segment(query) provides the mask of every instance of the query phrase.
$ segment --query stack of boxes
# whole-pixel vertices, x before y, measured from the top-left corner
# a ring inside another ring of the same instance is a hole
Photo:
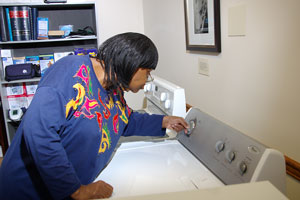
[[[56,62],[60,59],[68,55],[74,54],[77,55],[84,55],[88,54],[94,57],[97,55],[97,49],[89,49],[77,48],[73,51],[63,52],[58,52],[50,54],[37,55],[20,57],[13,57],[12,50],[8,49],[0,49],[2,64],[2,70],[3,74],[1,74],[3,81],[5,76],[5,68],[6,66],[14,64],[31,63],[40,65],[41,71],[41,75],[43,76],[45,72],[52,64]],[[9,109],[14,109],[23,107],[27,108],[29,105],[34,95],[38,85],[38,82],[26,82],[22,83],[6,84],[5,85],[9,107]]]

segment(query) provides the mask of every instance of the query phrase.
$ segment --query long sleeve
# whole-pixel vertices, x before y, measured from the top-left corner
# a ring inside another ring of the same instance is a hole
[[[144,113],[132,112],[129,119],[129,122],[123,134],[123,136],[131,136],[135,135],[142,136],[161,136],[165,135],[166,131],[166,129],[162,128],[162,122],[164,115],[160,115],[154,114],[151,115],[147,113]]]
[[[42,87],[38,89],[32,102],[31,107],[27,112],[23,123],[24,136],[27,148],[29,151],[46,186],[54,199],[61,199],[67,197],[78,189],[81,184],[71,163],[69,162],[68,157],[62,144],[59,134],[62,127],[66,120],[65,117],[65,113],[64,109],[65,101],[64,97],[52,88]],[[36,123],[30,123],[34,121]]]

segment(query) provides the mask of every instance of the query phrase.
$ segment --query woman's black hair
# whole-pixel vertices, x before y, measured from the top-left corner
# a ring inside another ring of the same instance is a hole
[[[157,49],[152,41],[148,37],[144,35],[139,33],[128,32],[126,33],[118,34],[108,39],[100,46],[98,51],[97,58],[100,62],[102,66],[105,71],[104,83],[107,91],[112,91],[120,87],[127,89],[131,80],[133,76],[139,68],[148,69],[155,69],[157,65],[158,59],[158,53]]]

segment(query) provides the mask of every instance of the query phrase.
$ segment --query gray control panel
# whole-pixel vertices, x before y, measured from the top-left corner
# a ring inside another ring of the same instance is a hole
[[[192,108],[188,113],[185,120],[190,124],[190,129],[188,134],[181,132],[178,136],[178,140],[188,149],[209,169],[226,184],[233,184],[250,182],[253,175],[263,154],[266,149],[266,147],[258,142],[227,125],[217,120],[196,108]]]

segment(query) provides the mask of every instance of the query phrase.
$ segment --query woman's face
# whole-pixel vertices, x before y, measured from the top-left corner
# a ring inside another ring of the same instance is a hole
[[[133,92],[133,93],[137,93],[139,90],[144,88],[144,86],[148,80],[149,77],[151,77],[150,72],[151,74],[152,69],[147,69],[139,68],[135,74],[134,75],[129,85],[129,90]]]

